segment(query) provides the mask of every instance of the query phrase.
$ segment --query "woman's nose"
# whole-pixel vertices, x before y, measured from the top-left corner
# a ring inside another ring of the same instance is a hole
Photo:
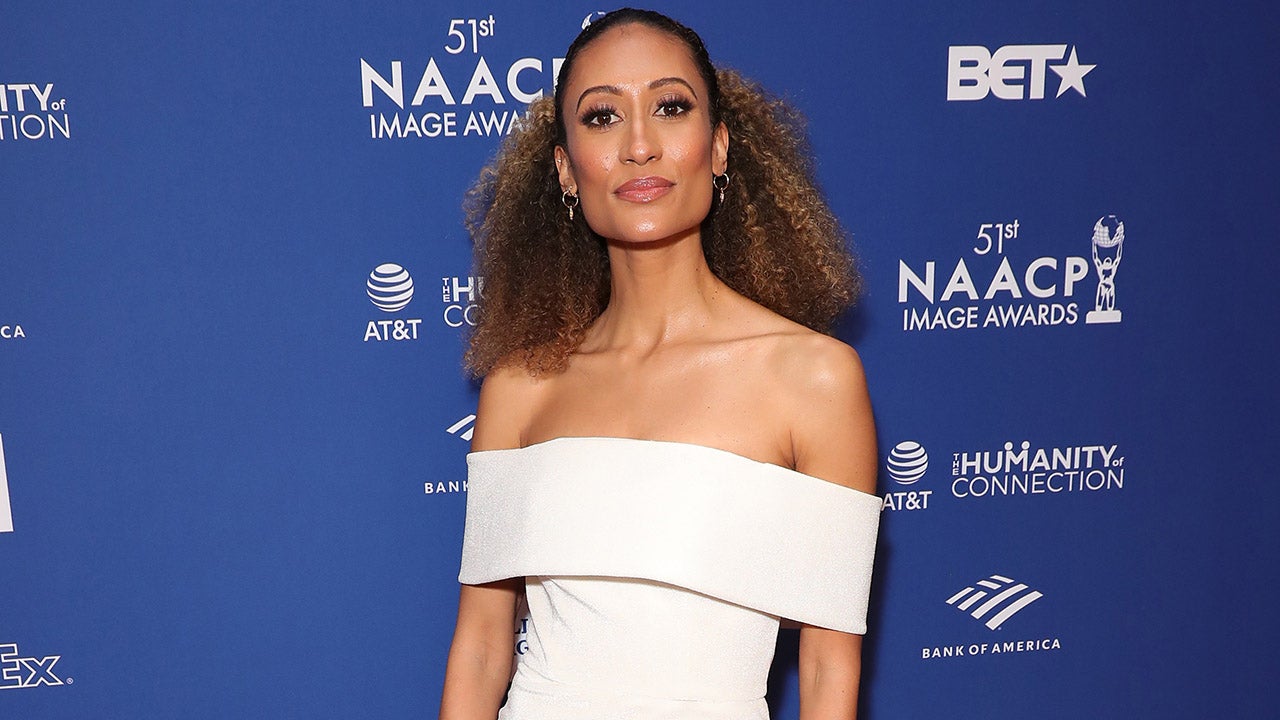
[[[643,118],[629,122],[624,136],[621,160],[639,165],[643,165],[658,158],[661,153],[661,143],[655,135],[654,130],[647,118]]]

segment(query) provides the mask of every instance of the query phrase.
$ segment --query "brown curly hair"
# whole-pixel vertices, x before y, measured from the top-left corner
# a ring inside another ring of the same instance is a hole
[[[520,129],[507,137],[495,161],[486,167],[466,197],[467,225],[476,243],[477,269],[484,282],[477,324],[464,358],[468,369],[481,377],[499,365],[516,364],[535,375],[562,371],[591,324],[609,303],[610,271],[605,240],[590,230],[580,213],[571,221],[563,203],[553,152],[562,132],[554,97],[533,102]],[[854,303],[862,287],[842,229],[817,188],[801,116],[793,109],[732,70],[715,70],[719,93],[717,114],[729,131],[728,167],[732,177],[723,203],[715,203],[701,229],[703,250],[711,270],[733,290],[779,314],[819,332],[827,332],[835,318]],[[562,67],[561,87],[575,51],[585,44],[579,36]]]

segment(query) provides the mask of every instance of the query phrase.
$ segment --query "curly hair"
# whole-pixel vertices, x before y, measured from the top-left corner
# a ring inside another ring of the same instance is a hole
[[[481,377],[501,365],[520,365],[532,375],[561,372],[610,298],[610,269],[605,240],[591,231],[580,213],[571,221],[564,206],[552,151],[564,134],[555,98],[543,98],[531,104],[520,128],[507,137],[495,161],[483,169],[466,200],[467,224],[476,244],[477,272],[484,280],[478,320],[464,359],[470,371]],[[736,292],[789,319],[825,334],[836,317],[855,302],[862,284],[840,226],[815,184],[811,155],[798,112],[730,69],[714,70],[706,58],[707,72],[714,73],[712,117],[726,124],[730,139],[728,166],[732,175],[723,203],[715,203],[701,227],[702,247],[711,271]],[[655,24],[649,14],[662,19],[657,28],[671,32],[668,23],[684,29],[698,42],[695,47],[684,33],[672,33],[689,47],[697,63],[707,55],[695,33],[665,16],[638,10],[620,20],[617,10],[587,27],[566,53],[559,84],[562,88],[576,52],[602,32],[605,21]]]

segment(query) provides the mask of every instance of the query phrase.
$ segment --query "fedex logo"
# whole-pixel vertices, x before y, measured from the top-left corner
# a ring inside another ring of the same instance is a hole
[[[28,688],[43,685],[54,686],[63,685],[64,681],[54,673],[54,667],[61,658],[58,654],[41,658],[29,657],[19,657],[16,643],[0,644],[0,690],[18,688]],[[66,682],[70,683],[73,679],[67,678]]]
[[[1045,96],[1045,86],[1049,70],[1058,75],[1059,81],[1055,97],[1060,97],[1069,89],[1074,90],[1082,97],[1086,96],[1084,78],[1097,65],[1079,63],[1076,48],[1065,44],[1047,44],[1043,45],[1008,45],[1000,47],[993,52],[982,46],[950,46],[948,54],[947,101],[978,101],[993,95],[1000,100],[1042,100]]]

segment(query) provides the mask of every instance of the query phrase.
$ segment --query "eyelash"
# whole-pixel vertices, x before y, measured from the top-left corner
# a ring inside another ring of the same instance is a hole
[[[589,107],[580,117],[580,122],[584,125],[591,127],[606,127],[614,123],[603,121],[610,116],[616,117],[618,111],[612,105],[600,104]],[[671,118],[680,116],[688,112],[693,108],[693,104],[684,97],[677,95],[668,95],[660,99],[657,104],[657,110],[664,117]]]
[[[674,117],[688,112],[693,108],[693,104],[681,95],[672,95],[664,96],[658,103],[658,107],[659,111],[670,108],[676,109],[679,112],[669,113],[664,116],[668,117]]]
[[[609,105],[601,104],[591,106],[581,115],[580,120],[582,124],[591,127],[607,127],[610,123],[602,122],[603,119],[609,116],[616,116],[616,109]]]

